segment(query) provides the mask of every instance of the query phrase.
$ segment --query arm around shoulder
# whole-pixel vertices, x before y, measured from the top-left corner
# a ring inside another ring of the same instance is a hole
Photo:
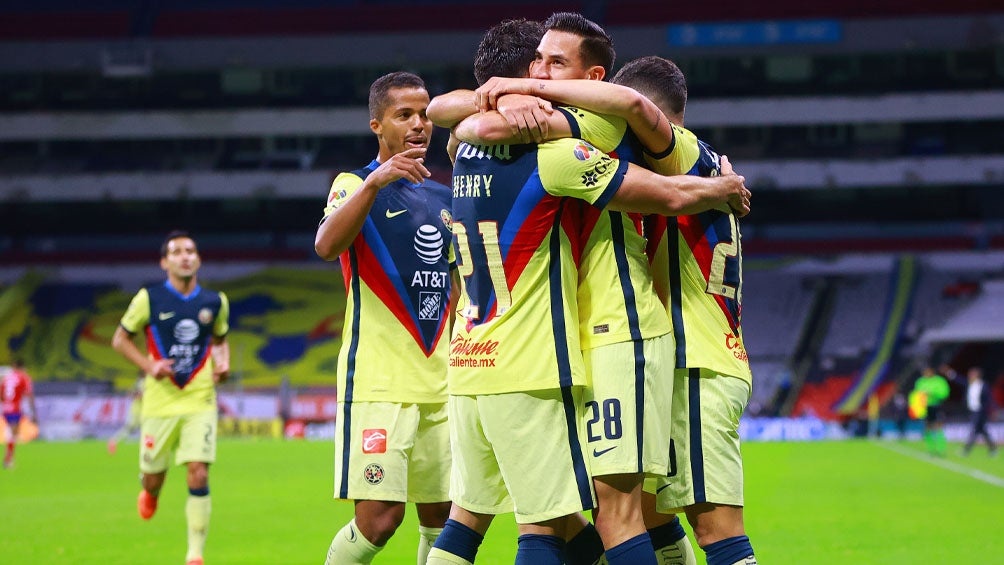
[[[744,178],[738,175],[726,175],[708,178],[689,175],[661,176],[631,163],[622,185],[612,198],[608,206],[611,210],[668,216],[689,215],[727,206],[732,202],[741,201],[745,192]]]
[[[427,116],[439,127],[452,128],[464,119],[478,111],[475,105],[475,92],[470,90],[455,90],[435,97],[431,100],[426,112]]]

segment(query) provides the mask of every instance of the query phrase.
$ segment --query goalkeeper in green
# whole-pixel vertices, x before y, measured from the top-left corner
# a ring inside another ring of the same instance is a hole
[[[949,383],[945,377],[936,373],[933,367],[925,366],[921,376],[915,383],[914,391],[922,393],[926,396],[926,411],[924,435],[924,440],[931,455],[943,457],[947,450],[947,442],[943,429],[943,414],[941,408],[942,403],[949,397],[950,391]]]

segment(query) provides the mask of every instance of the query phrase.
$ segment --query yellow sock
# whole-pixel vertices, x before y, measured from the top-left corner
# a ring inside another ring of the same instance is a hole
[[[200,496],[189,495],[186,504],[185,510],[188,528],[188,550],[186,560],[202,557],[206,541],[211,510],[211,500],[209,495]]]
[[[420,537],[418,546],[417,557],[417,565],[426,565],[429,554],[437,537],[444,530],[441,528],[431,528],[419,525],[418,529]]]
[[[427,565],[474,565],[470,562],[463,558],[436,548],[432,548],[428,556]]]
[[[324,565],[368,565],[383,547],[375,546],[360,533],[353,519],[335,535],[330,545]]]

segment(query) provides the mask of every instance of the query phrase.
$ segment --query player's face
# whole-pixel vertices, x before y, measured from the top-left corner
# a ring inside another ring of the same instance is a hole
[[[186,236],[168,241],[166,256],[161,259],[161,266],[171,278],[188,279],[195,275],[201,262],[195,242]]]
[[[381,141],[381,161],[409,149],[428,147],[433,127],[431,120],[427,117],[426,112],[430,99],[427,91],[419,88],[395,88],[388,91],[389,103],[381,119],[370,121],[371,128]]]
[[[581,56],[581,49],[582,37],[568,32],[549,30],[544,34],[538,47],[535,60],[531,63],[530,74],[531,78],[542,79],[579,79],[602,80],[604,72],[602,67],[585,65]]]

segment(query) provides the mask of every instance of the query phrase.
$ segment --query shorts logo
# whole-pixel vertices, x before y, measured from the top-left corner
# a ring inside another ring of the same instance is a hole
[[[145,435],[143,439],[143,444],[146,449],[153,449],[155,445],[155,440],[154,436],[150,435]]]
[[[584,141],[580,141],[573,149],[573,153],[576,158],[581,161],[588,161],[597,150],[588,143]]]
[[[386,453],[386,447],[387,437],[385,429],[364,429],[362,436],[362,451],[367,454],[372,453]]]
[[[593,327],[593,335],[604,334],[609,333],[609,324],[604,324],[602,325],[598,325]]]
[[[593,456],[595,457],[599,457],[610,451],[614,449],[618,446],[611,446],[611,447],[601,450],[593,449]]]
[[[375,485],[379,484],[383,481],[385,473],[383,468],[378,464],[374,463],[366,466],[363,472],[364,479],[371,485]]]
[[[440,213],[440,217],[448,231],[452,232],[453,222],[452,215],[450,211],[446,209],[442,209]]]

